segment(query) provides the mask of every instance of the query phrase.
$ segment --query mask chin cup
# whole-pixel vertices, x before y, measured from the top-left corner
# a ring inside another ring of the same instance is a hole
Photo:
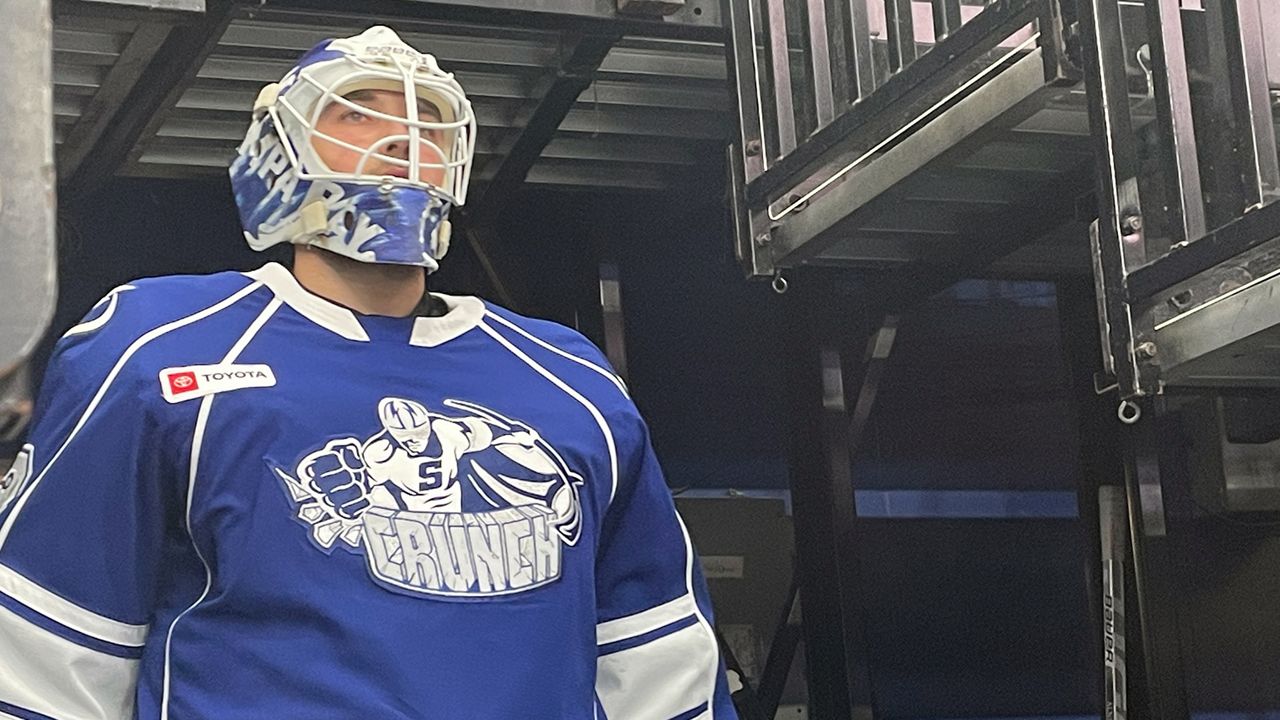
[[[433,247],[432,257],[438,261],[442,260],[449,250],[451,237],[451,222],[447,219],[443,219],[437,227],[435,241]]]

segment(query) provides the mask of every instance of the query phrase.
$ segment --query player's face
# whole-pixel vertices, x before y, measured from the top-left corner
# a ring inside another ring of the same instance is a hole
[[[405,123],[375,116],[334,100],[323,110],[316,123],[312,144],[319,158],[335,173],[356,173],[363,153],[325,139],[321,134],[331,136],[361,149],[374,148],[376,152],[396,159],[409,160],[408,130]],[[445,130],[421,130],[420,170],[419,179],[438,187],[444,186],[446,172],[441,148],[445,146]],[[407,117],[406,99],[403,93],[388,90],[371,89],[349,92],[344,97],[357,106],[399,118]],[[362,175],[408,177],[409,168],[370,156],[361,169]],[[418,100],[419,119],[437,121],[441,119],[439,109],[429,101]]]

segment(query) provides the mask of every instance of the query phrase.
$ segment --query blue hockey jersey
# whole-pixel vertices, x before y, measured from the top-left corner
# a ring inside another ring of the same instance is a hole
[[[527,319],[474,298],[442,296],[449,309],[442,317],[365,317],[309,293],[279,264],[255,272],[141,280],[113,291],[59,341],[40,396],[29,443],[0,487],[0,717],[78,719],[139,717],[196,720],[733,718],[705,592],[688,534],[676,514],[640,416],[599,352],[579,334],[552,323]]]

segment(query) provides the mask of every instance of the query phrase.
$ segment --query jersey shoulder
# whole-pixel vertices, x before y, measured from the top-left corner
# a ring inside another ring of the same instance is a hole
[[[558,349],[583,361],[591,363],[600,367],[616,377],[616,374],[602,351],[589,339],[579,331],[553,321],[525,316],[489,302],[485,301],[486,310],[497,319],[498,330],[504,328],[529,337]]]
[[[91,308],[81,320],[62,335],[55,346],[54,359],[59,365],[72,366],[90,375],[99,375],[138,345],[167,328],[193,325],[214,314],[213,309],[230,303],[252,291],[253,280],[239,272],[229,271],[206,275],[176,275],[137,279],[119,286],[108,293]]]
[[[626,384],[613,368],[604,354],[591,340],[576,330],[553,321],[528,317],[486,302],[490,327],[547,369],[576,388],[598,408],[612,424],[633,425],[639,420],[639,412],[632,401]]]

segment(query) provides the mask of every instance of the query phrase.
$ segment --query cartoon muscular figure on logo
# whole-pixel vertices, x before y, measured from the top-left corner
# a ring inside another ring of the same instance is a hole
[[[383,429],[364,441],[351,437],[336,439],[302,458],[293,475],[275,468],[298,507],[298,517],[311,526],[313,542],[328,551],[340,541],[367,554],[374,577],[400,587],[430,594],[445,589],[459,591],[445,594],[490,594],[474,591],[513,588],[558,577],[560,545],[575,545],[580,533],[579,475],[570,471],[560,454],[530,426],[483,407],[459,400],[444,400],[445,407],[467,414],[455,416],[432,412],[416,401],[388,396],[380,401],[377,413]],[[417,553],[407,558],[406,547]]]

